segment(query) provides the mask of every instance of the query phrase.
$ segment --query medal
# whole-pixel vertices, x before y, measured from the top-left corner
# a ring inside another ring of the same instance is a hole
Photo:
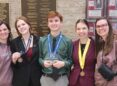
[[[83,54],[81,52],[81,45],[79,41],[78,55],[78,56],[80,67],[82,71],[80,72],[80,76],[85,76],[85,72],[83,71],[85,66],[86,55],[88,51],[90,45],[90,41],[91,41],[88,37],[88,40],[87,40],[85,48]]]
[[[50,53],[49,59],[52,61],[55,59],[55,54],[54,53]]]
[[[54,53],[50,53],[49,55],[49,59],[52,60],[61,60],[61,59],[60,55]]]
[[[23,59],[20,57],[18,60],[19,63],[23,62]]]
[[[51,59],[55,58],[55,54],[54,53],[50,53],[50,59]]]
[[[59,47],[60,42],[62,38],[62,37],[61,33],[60,36],[57,43],[56,42],[57,46],[56,44],[54,51],[52,51],[52,47],[50,41],[50,33],[48,36],[48,44],[49,48],[48,46],[49,52],[49,59],[53,61],[58,59],[57,54],[56,53]]]
[[[85,76],[85,72],[83,70],[80,72],[80,76]]]

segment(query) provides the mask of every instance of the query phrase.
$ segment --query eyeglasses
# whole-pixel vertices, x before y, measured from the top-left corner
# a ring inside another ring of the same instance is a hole
[[[100,25],[96,25],[96,28],[105,27],[109,25],[107,24],[102,24]]]

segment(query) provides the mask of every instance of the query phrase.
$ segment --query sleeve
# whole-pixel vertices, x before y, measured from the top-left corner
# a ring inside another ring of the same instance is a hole
[[[17,47],[14,41],[15,40],[11,41],[10,45],[11,51],[12,53],[16,52],[16,47]]]
[[[16,45],[17,43],[17,41],[16,40],[12,40],[10,44],[10,46],[12,54],[16,52],[17,52],[18,47],[17,49],[18,46]],[[15,65],[12,61],[11,63],[11,66],[13,70],[14,70],[14,69],[19,67],[19,63],[17,61]]]
[[[40,37],[40,39],[38,43],[39,43],[39,62],[43,67],[43,61],[44,63],[43,56],[43,49],[42,51],[43,47],[42,42],[42,37]]]
[[[72,58],[73,45],[71,39],[68,43],[68,44],[67,48],[68,46],[67,53],[67,57],[64,59],[65,65],[64,67],[69,70],[70,70],[71,67],[73,63]]]

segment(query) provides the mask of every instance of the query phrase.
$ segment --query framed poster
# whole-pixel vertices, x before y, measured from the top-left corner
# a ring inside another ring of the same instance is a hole
[[[117,19],[117,0],[108,0],[108,6],[107,9],[108,7],[107,12],[108,10],[107,15],[110,19]]]
[[[111,21],[112,27],[114,30],[117,30],[117,21],[115,22],[114,20],[112,23]]]
[[[93,37],[95,40],[95,22],[89,21],[88,20],[89,28],[89,37]]]
[[[86,17],[87,19],[94,18],[94,19],[104,16],[104,0],[86,0]]]
[[[114,37],[117,41],[117,21],[112,21],[111,24],[113,29]]]
[[[111,21],[111,24],[113,29],[113,33],[117,35],[117,21]]]

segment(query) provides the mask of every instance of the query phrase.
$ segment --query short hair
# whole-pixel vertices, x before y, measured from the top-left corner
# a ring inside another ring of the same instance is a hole
[[[61,14],[59,12],[55,11],[50,11],[49,10],[47,19],[52,18],[57,16],[58,18],[59,16],[60,21],[63,22],[63,18]]]

